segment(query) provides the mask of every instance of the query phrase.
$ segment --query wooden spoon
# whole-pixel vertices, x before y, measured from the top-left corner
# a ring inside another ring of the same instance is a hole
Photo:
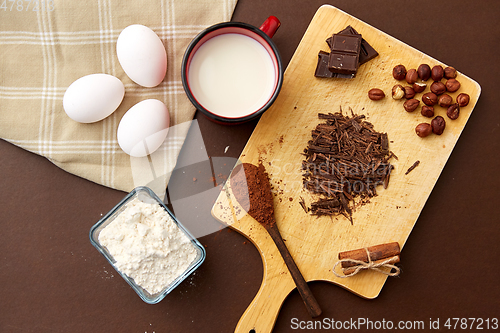
[[[274,216],[274,208],[271,188],[268,176],[263,165],[256,166],[248,163],[243,163],[235,167],[232,173],[230,182],[232,191],[236,199],[240,205],[247,213],[264,226],[276,245],[285,263],[288,268],[309,313],[313,317],[319,316],[322,312],[319,305],[316,300],[288,250],[278,230]]]

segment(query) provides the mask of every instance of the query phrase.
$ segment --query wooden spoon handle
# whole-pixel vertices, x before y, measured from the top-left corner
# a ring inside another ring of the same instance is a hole
[[[300,271],[297,266],[293,258],[290,254],[287,248],[275,223],[271,225],[266,225],[266,229],[275,243],[280,253],[283,258],[285,263],[288,268],[300,294],[304,302],[309,313],[313,318],[321,315],[322,311],[317,301],[312,293]]]

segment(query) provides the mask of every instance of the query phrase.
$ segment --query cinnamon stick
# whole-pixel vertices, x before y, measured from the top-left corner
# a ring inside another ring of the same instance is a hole
[[[397,255],[392,257],[373,261],[373,264],[377,265],[382,262],[389,260],[386,264],[392,264],[399,263],[400,261],[400,257],[401,256]],[[353,273],[357,268],[357,265],[355,266],[345,268],[344,267],[342,271],[344,275],[348,275]]]
[[[357,249],[348,251],[340,252],[338,256],[339,260],[348,259],[352,259],[367,262],[369,262],[366,249],[369,252],[371,261],[376,261],[389,258],[395,256],[399,256],[400,252],[400,248],[398,242],[391,242],[393,243],[388,243],[376,245],[365,248]],[[358,265],[354,262],[350,262],[342,262],[342,267],[346,268]]]

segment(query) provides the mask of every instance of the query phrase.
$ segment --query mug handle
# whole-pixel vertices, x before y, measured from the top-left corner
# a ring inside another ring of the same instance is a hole
[[[272,38],[280,26],[281,24],[277,17],[273,16],[269,16],[265,21],[260,27],[259,29],[261,30],[267,35],[271,38]]]

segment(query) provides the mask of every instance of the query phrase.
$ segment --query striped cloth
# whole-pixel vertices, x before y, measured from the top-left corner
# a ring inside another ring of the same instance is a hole
[[[26,1],[1,0],[0,15],[0,137],[31,152],[44,156],[56,165],[69,172],[102,185],[120,190],[129,191],[138,185],[149,185],[162,197],[193,117],[195,110],[185,95],[180,78],[180,70],[183,53],[190,41],[202,30],[212,24],[230,20],[237,0],[147,0],[124,1],[115,0],[81,1],[62,0]],[[142,24],[151,28],[162,40],[167,51],[168,67],[165,79],[159,86],[152,88],[141,87],[129,79],[119,64],[116,54],[116,41],[121,31],[130,24]],[[165,103],[170,111],[172,127],[162,147],[150,156],[142,158],[132,158],[123,152],[117,143],[116,132],[120,119],[129,108],[138,102],[150,98],[156,98]],[[65,113],[62,106],[63,95],[68,86],[78,78],[92,73],[104,73],[114,75],[125,84],[125,96],[119,108],[108,118],[93,124],[80,124],[70,119]]]

